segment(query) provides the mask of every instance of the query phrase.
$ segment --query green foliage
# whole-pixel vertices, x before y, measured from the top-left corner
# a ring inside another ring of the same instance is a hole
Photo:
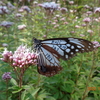
[[[37,68],[35,65],[28,68],[25,73],[23,77],[23,82],[22,87],[19,87],[18,84],[19,81],[17,76],[12,67],[6,63],[0,60],[0,100],[99,100],[100,98],[100,48],[99,48],[93,52],[81,54],[77,54],[77,56],[67,61],[65,61],[61,60],[61,65],[63,69],[60,73],[52,77],[46,77],[41,75],[37,72]],[[18,11],[19,8],[17,3],[13,3],[16,7],[16,9],[11,10],[10,14],[8,14],[0,15],[0,22],[5,21],[9,21],[14,22],[14,24],[8,28],[1,26],[0,27],[0,53],[2,53],[5,47],[3,43],[7,44],[7,48],[11,51],[15,51],[18,46],[22,44],[27,44],[30,48],[32,45],[32,38],[34,37],[40,39],[53,38],[68,37],[72,37],[83,38],[91,41],[95,41],[95,40],[100,42],[100,16],[99,18],[100,13],[96,13],[92,12],[92,14],[87,14],[87,12],[91,10],[92,11],[90,8],[93,7],[93,8],[98,6],[99,5],[95,4],[93,6],[94,0],[74,0],[75,3],[73,5],[69,5],[68,0],[62,1],[64,0],[59,0],[59,4],[60,3],[62,7],[67,7],[68,11],[62,14],[60,10],[55,11],[53,14],[49,15],[46,12],[46,10],[40,7],[33,3],[28,7],[31,9],[31,12],[29,13],[25,11],[21,13],[20,14],[24,17],[18,17],[17,18],[16,13],[20,13]],[[2,76],[4,72],[11,72],[12,79],[7,83],[2,79]],[[83,19],[87,17],[90,17],[92,21],[88,23],[83,22]],[[18,29],[18,25],[24,25],[22,24],[26,25],[26,27],[22,29]],[[85,9],[84,7],[87,3],[90,7],[89,9]],[[38,0],[38,3],[44,2]],[[88,30],[92,30],[94,32],[89,32]],[[3,4],[5,5],[7,4],[7,0],[6,3]],[[87,24],[84,27],[83,24]],[[0,55],[1,59],[2,55]]]

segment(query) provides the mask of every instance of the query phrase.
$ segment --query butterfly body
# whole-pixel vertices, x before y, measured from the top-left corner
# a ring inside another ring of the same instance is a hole
[[[76,38],[55,38],[51,39],[41,40],[33,39],[35,47],[34,45],[34,47],[39,55],[38,56],[37,62],[38,64],[37,63],[38,68],[38,72],[43,75],[48,76],[49,76],[49,77],[54,75],[58,73],[61,69],[62,71],[62,68],[59,63],[60,58],[64,60],[67,60],[73,57],[78,53],[80,53],[92,51],[94,50],[94,46],[90,41],[82,39]]]

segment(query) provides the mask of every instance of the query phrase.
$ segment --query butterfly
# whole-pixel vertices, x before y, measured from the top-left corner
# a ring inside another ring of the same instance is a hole
[[[62,68],[60,65],[60,61],[59,63],[60,58],[64,60],[67,60],[73,57],[78,53],[82,53],[92,51],[94,50],[94,45],[93,43],[89,41],[84,39],[76,38],[68,37],[70,38],[56,38],[41,40],[39,40],[35,38],[33,38],[33,42],[34,46],[35,49],[38,54],[37,63],[37,68],[39,73],[48,77],[54,76],[55,74],[60,73],[58,72],[63,69]]]

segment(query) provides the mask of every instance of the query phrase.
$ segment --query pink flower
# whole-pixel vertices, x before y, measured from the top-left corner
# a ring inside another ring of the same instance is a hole
[[[73,34],[76,32],[74,31],[69,32]]]
[[[93,33],[93,31],[91,30],[87,30],[88,33]]]
[[[7,63],[11,62],[10,57],[14,54],[12,52],[7,50],[7,48],[4,49],[6,50],[4,50],[2,55],[3,57],[4,58],[0,58],[0,60],[4,61],[5,62],[9,62]]]
[[[75,28],[80,28],[80,26],[79,25],[75,25]]]
[[[75,10],[70,10],[70,13],[74,13],[78,11]]]
[[[95,18],[94,21],[99,22],[100,22],[99,18]]]
[[[88,15],[92,14],[92,11],[88,11],[86,12]]]
[[[24,25],[18,25],[18,29],[21,30],[25,29],[26,27],[26,25],[22,24]]]
[[[34,1],[33,4],[36,5],[39,3],[36,1]]]
[[[70,24],[68,22],[64,22],[63,24]]]
[[[92,41],[92,43],[93,43],[95,48],[96,48],[100,47],[100,43],[97,41]]]
[[[14,6],[13,6],[9,1],[7,4],[8,8],[13,9],[17,8]]]
[[[48,35],[43,35],[43,38],[46,38],[47,36]]]
[[[28,13],[32,12],[31,11],[29,7],[27,6],[22,6],[19,10],[19,12],[23,12],[26,11]]]
[[[64,17],[59,20],[64,21],[67,19]]]
[[[85,5],[84,8],[89,9],[90,7],[91,6]]]
[[[96,7],[98,8],[95,8],[94,13],[100,13],[100,7]]]
[[[56,28],[60,26],[58,24],[53,27]]]
[[[27,46],[24,46],[22,45],[18,47],[16,51],[15,50],[13,54],[10,50],[9,52],[6,48],[2,55],[4,57],[2,58],[1,59],[1,60],[10,64],[13,66],[19,67],[19,68],[27,66],[26,67],[32,66],[30,65],[35,65],[36,63],[37,58],[38,54],[34,53],[30,48],[27,48]]]
[[[68,9],[63,7],[61,8],[60,9],[63,14],[69,11],[68,10]]]
[[[59,15],[55,15],[57,19],[58,18],[62,16]]]
[[[74,4],[74,1],[69,1],[70,6],[71,5]]]
[[[17,12],[16,17],[23,17],[23,15],[19,13],[18,14]]]
[[[80,34],[81,38],[82,37],[86,36],[84,34]]]
[[[87,24],[82,24],[83,27],[87,26],[85,25]]]
[[[8,14],[9,12],[8,8],[6,7],[8,6],[0,6],[0,12],[1,16],[3,14]]]
[[[8,72],[5,72],[2,76],[3,81],[4,80],[8,80],[12,78],[10,75],[12,73]]]
[[[15,23],[11,22],[3,21],[0,25],[1,26],[8,28],[9,27],[13,25]]]
[[[3,47],[7,47],[9,45],[7,43],[3,43],[2,45]]]
[[[85,18],[82,20],[86,23],[88,23],[92,20],[88,17],[86,18]]]
[[[58,23],[54,22],[52,24],[54,25]]]
[[[59,8],[59,4],[57,4],[54,2],[46,2],[42,4],[38,4],[38,6],[45,8],[47,10],[53,10],[53,11],[58,9]]]

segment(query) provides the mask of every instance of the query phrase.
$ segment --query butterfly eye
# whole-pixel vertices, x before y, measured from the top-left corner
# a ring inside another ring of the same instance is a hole
[[[76,38],[55,38],[51,39],[41,40],[34,39],[35,47],[36,51],[39,53],[38,60],[38,65],[37,63],[38,68],[38,72],[43,75],[48,76],[49,76],[49,77],[54,75],[58,73],[61,69],[62,71],[62,68],[59,63],[59,60],[60,58],[64,60],[67,60],[73,57],[78,53],[80,53],[92,51],[94,50],[94,46],[93,43],[90,42],[90,41],[82,39]]]

